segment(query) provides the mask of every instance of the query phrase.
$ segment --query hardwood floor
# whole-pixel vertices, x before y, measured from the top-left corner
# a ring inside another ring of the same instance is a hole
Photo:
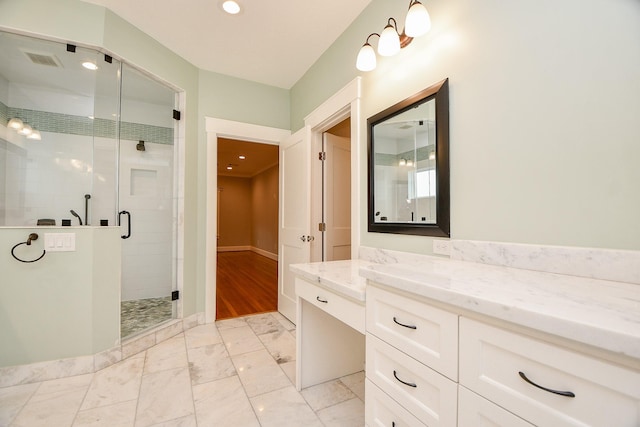
[[[217,252],[217,259],[216,320],[272,311],[277,311],[277,262],[268,258],[249,251],[239,252]]]

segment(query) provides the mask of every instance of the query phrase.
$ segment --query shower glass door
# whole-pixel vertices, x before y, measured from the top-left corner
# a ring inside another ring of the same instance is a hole
[[[172,293],[176,288],[176,201],[174,184],[175,152],[174,138],[177,133],[177,122],[173,118],[173,111],[176,107],[176,92],[158,81],[123,63],[118,153],[118,216],[123,238],[122,253],[122,293],[121,334],[123,338],[132,335],[175,317],[177,303],[172,300]]]
[[[122,219],[122,238],[121,336],[126,337],[176,317],[177,303],[171,299],[177,283],[176,262],[177,207],[174,139],[178,132],[178,122],[172,118],[177,98],[176,91],[134,68],[99,50],[0,31],[0,226],[36,226],[48,224],[59,226],[114,226]]]

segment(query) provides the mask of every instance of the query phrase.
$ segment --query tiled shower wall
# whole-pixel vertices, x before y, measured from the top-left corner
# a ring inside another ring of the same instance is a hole
[[[11,143],[0,138],[0,225],[36,225],[37,218],[53,218],[59,226],[62,219],[71,219],[74,226],[79,223],[70,213],[71,208],[84,219],[84,194],[91,194],[89,216],[91,225],[99,225],[99,219],[107,219],[110,225],[116,225],[116,121],[8,107],[0,101],[0,126]],[[174,226],[176,196],[173,192],[174,162],[173,128],[134,123],[121,123],[120,208],[132,212],[132,238],[123,241],[123,273],[122,300],[169,296],[173,286]],[[8,120],[17,116],[42,133],[42,141],[29,140],[5,128]],[[145,151],[136,151],[138,140],[145,140]],[[157,266],[152,269],[144,267],[150,265]]]

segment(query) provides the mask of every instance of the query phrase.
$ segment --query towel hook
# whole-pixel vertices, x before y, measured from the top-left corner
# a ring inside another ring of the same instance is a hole
[[[17,257],[14,253],[14,251],[17,247],[21,245],[25,245],[30,246],[32,241],[37,240],[39,236],[38,235],[37,233],[30,233],[26,242],[22,242],[17,244],[11,249],[11,253],[14,258],[19,261],[25,263],[32,263],[37,261],[43,258],[47,251],[43,249],[43,252],[41,256],[33,260],[23,260]]]

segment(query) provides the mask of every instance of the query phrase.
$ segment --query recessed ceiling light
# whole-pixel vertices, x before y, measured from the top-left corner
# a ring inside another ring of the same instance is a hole
[[[236,1],[230,0],[228,0],[223,2],[222,7],[224,11],[228,13],[233,15],[238,14],[241,10],[240,6]]]
[[[241,155],[240,154],[239,159],[243,160],[247,158],[243,155]]]
[[[97,70],[98,68],[98,67],[95,63],[88,61],[87,62],[83,62],[82,65],[85,68],[91,70]]]
[[[230,165],[226,167],[227,170],[231,170],[234,168]]]

